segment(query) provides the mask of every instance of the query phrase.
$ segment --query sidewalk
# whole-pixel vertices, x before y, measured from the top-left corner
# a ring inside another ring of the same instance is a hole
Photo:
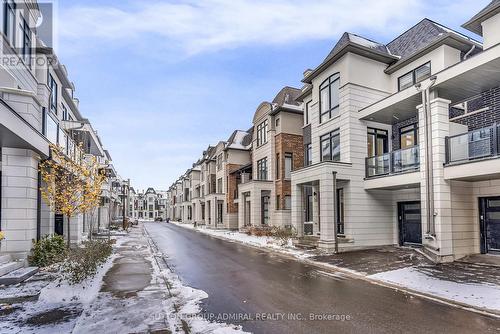
[[[204,228],[195,228],[199,232],[230,241],[237,242],[294,257],[299,260],[309,264],[346,272],[357,277],[379,284],[417,294],[461,307],[470,308],[475,311],[500,316],[500,267],[461,262],[441,264],[434,264],[424,256],[412,248],[390,247],[326,255],[318,251],[305,251],[294,247],[290,245],[285,247],[279,246],[270,237],[263,237],[249,236],[243,233],[218,230],[211,230]],[[194,229],[193,225],[173,223],[184,228]]]
[[[230,325],[210,322],[200,317],[200,301],[208,297],[206,293],[183,285],[177,275],[168,268],[168,262],[157,250],[142,225],[131,229],[128,235],[118,238],[112,255],[94,278],[79,284],[71,286],[64,282],[59,282],[59,273],[42,271],[23,283],[7,287],[0,287],[0,333],[34,332],[39,333],[90,333],[95,332],[118,333],[215,333],[219,331],[226,333],[241,332],[238,328]]]

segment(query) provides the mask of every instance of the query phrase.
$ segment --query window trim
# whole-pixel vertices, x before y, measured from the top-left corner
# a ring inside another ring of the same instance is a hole
[[[268,127],[268,119],[265,119],[265,120],[258,124],[257,127],[257,137],[256,139],[257,143],[257,147],[259,147],[267,143],[268,139],[267,137]]]
[[[268,180],[267,156],[257,161],[257,179],[260,180]],[[264,176],[266,177],[261,177]]]
[[[13,47],[15,47],[16,43],[16,11],[17,7],[15,1],[9,0],[4,1],[4,13],[3,17],[4,21],[4,33],[9,44]],[[12,15],[12,23],[9,19],[11,13]],[[12,37],[12,40],[9,38]],[[8,35],[12,34],[12,36]]]
[[[336,129],[332,131],[321,136],[320,137],[320,152],[321,162],[326,161],[336,162],[340,161],[340,129]],[[330,148],[330,152],[331,159],[324,159],[323,154],[323,142],[329,140]],[[339,150],[338,159],[334,159],[333,152],[333,147],[332,142],[333,144],[333,139],[335,138],[338,137],[339,139]]]
[[[333,118],[331,113],[335,110],[340,109],[340,97],[337,105],[332,107],[331,102],[331,95],[332,91],[331,88],[334,83],[338,81],[339,83],[339,92],[340,90],[340,72],[338,72],[333,74],[326,79],[320,84],[319,89],[319,124],[323,123],[323,116],[328,114],[328,120]],[[322,110],[322,97],[321,99],[322,91],[328,88],[328,101],[329,109],[326,111]],[[328,82],[326,86],[323,85]],[[331,79],[337,77],[333,80]]]
[[[431,61],[429,61],[425,63],[402,75],[398,77],[398,92],[409,88],[417,83],[427,79],[431,76],[432,76],[432,70]],[[428,65],[429,67],[429,77],[427,77],[418,81],[416,81],[416,71],[421,68]],[[401,89],[401,79],[410,74],[412,75],[412,85],[405,88]]]
[[[308,166],[312,165],[312,143],[310,143],[304,145],[304,166]]]
[[[375,140],[374,145],[375,154],[372,156],[368,154],[368,157],[371,157],[380,156],[384,154],[389,152],[389,131],[385,129],[374,128],[372,127],[367,127],[367,149],[368,147],[368,140],[370,136],[375,136]],[[385,132],[385,140],[386,138],[384,150],[385,152],[380,153],[378,150],[377,140],[379,135],[379,131],[381,132]],[[370,131],[375,131],[371,134]]]
[[[283,179],[288,180],[292,179],[291,178],[291,172],[292,173],[294,169],[293,162],[293,153],[289,152],[285,152],[284,155],[284,168]],[[286,166],[286,162],[289,157],[290,161],[290,174],[288,177],[287,175]]]

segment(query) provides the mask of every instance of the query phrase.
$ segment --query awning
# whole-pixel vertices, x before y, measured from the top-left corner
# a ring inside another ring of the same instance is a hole
[[[23,118],[18,114],[4,101],[0,99],[0,145],[3,147],[8,147],[33,150],[46,159],[49,155],[49,142],[45,137]]]

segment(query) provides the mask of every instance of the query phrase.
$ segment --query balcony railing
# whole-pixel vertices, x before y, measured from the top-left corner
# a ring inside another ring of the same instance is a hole
[[[419,146],[414,146],[409,148],[398,150],[383,154],[383,155],[366,158],[366,178],[395,174],[410,171],[418,170],[420,165],[419,158]]]
[[[494,125],[454,136],[446,137],[446,163],[449,164],[459,163],[492,157],[500,155],[500,125],[494,124]]]

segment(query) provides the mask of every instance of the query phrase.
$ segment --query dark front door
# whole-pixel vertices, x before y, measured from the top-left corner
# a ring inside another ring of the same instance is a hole
[[[489,198],[480,198],[480,219],[481,229],[480,227],[481,235],[481,253],[500,253],[500,197],[491,197]]]
[[[400,239],[400,245],[409,244],[421,244],[422,242],[421,208],[420,202],[399,202],[398,205],[399,229]]]
[[[268,196],[262,196],[261,202],[262,210],[262,219],[261,223],[264,225],[268,225],[269,223],[269,209],[270,197]]]
[[[54,231],[56,235],[63,235],[64,217],[62,214],[55,214],[55,218],[54,216],[55,222],[55,229]]]

